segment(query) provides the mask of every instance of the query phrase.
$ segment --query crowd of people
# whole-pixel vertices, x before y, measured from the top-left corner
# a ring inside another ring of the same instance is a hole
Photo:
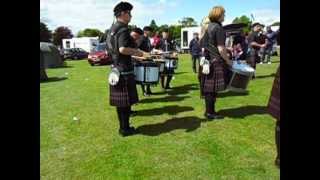
[[[224,118],[216,110],[215,105],[217,98],[217,93],[226,89],[229,73],[234,60],[245,58],[254,69],[258,60],[259,53],[262,48],[267,55],[267,62],[270,57],[268,54],[274,42],[274,36],[269,27],[264,42],[261,33],[263,25],[255,22],[252,26],[252,30],[246,38],[242,34],[234,39],[231,50],[226,45],[226,33],[222,26],[225,16],[225,9],[219,5],[211,9],[207,18],[203,21],[200,34],[195,33],[190,45],[193,63],[192,67],[194,72],[196,72],[196,61],[202,60],[199,64],[198,75],[201,97],[205,101],[204,114],[205,118],[210,120]],[[133,61],[132,57],[139,57],[135,60],[143,61],[143,57],[150,57],[150,51],[166,52],[174,50],[173,42],[170,40],[168,31],[163,31],[161,39],[158,32],[150,42],[152,29],[147,26],[142,29],[136,28],[130,32],[128,28],[128,24],[132,18],[131,11],[133,7],[129,2],[121,2],[114,7],[114,14],[116,18],[116,22],[111,27],[108,35],[106,39],[108,50],[113,60],[112,73],[118,72],[118,78],[109,79],[110,87],[110,105],[116,107],[120,126],[119,132],[122,136],[126,136],[138,133],[136,129],[130,126],[129,119],[135,112],[131,110],[131,106],[139,101],[135,80]],[[280,121],[280,66],[273,87],[272,94],[268,105],[271,115]],[[170,83],[174,70],[171,69],[172,72],[167,73],[161,77],[161,87],[165,89],[170,89]],[[277,150],[278,154],[276,164],[280,165],[279,142],[280,127],[277,122],[276,136]],[[145,95],[149,95],[152,93],[150,87],[142,85],[142,89]]]

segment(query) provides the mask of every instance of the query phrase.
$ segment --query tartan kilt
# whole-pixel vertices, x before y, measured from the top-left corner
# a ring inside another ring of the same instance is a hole
[[[275,119],[280,120],[280,66],[277,71],[277,73],[273,83],[273,87],[272,88],[271,93],[268,104],[268,111]]]
[[[109,85],[110,87],[110,104],[111,106],[122,107],[127,107],[132,105],[138,102],[139,101],[136,87],[136,83],[134,75],[133,74],[131,75],[121,75],[119,81],[117,85],[113,86]]]
[[[201,96],[204,96],[205,93],[216,93],[225,90],[226,86],[225,79],[224,75],[225,77],[224,65],[222,61],[214,60],[210,65],[210,73],[207,75],[206,75],[202,73],[202,69],[201,67],[199,82],[200,80],[200,86]]]

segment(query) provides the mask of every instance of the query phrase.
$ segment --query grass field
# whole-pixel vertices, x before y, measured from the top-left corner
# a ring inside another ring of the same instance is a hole
[[[196,74],[192,72],[190,56],[183,53],[179,58],[179,67],[171,84],[173,89],[167,92],[163,92],[159,85],[152,89],[155,95],[148,97],[142,97],[141,87],[137,86],[140,102],[131,109],[138,111],[138,115],[131,118],[131,124],[140,130],[141,134],[124,138],[118,135],[118,121],[115,108],[109,105],[109,87],[107,83],[107,74],[110,70],[109,66],[90,66],[87,61],[67,61],[67,67],[46,70],[50,81],[40,84],[40,113],[41,120],[40,165],[41,179],[205,179],[280,179],[279,169],[273,164],[276,154],[274,138],[275,121],[266,111],[266,106],[270,93],[276,69],[279,65],[279,57],[273,57],[271,65],[257,65],[257,78],[249,83],[249,95],[230,93],[221,93],[217,101],[217,110],[226,117],[222,120],[208,121],[203,117],[204,109],[204,102],[199,96],[199,87]],[[73,120],[73,116],[79,118],[79,120]]]

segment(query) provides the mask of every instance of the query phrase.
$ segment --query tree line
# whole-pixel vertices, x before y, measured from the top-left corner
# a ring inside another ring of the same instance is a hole
[[[74,36],[72,32],[68,27],[62,26],[61,26],[57,28],[53,31],[49,30],[46,24],[40,21],[40,41],[43,42],[51,42],[57,46],[61,46],[62,44],[62,39],[75,37]],[[178,40],[181,39],[181,28],[198,26],[199,25],[193,18],[189,17],[184,17],[175,25],[169,25],[165,24],[158,26],[155,21],[156,20],[152,20],[149,25],[153,30],[154,33],[157,32],[161,33],[162,31],[167,30],[168,30],[170,34],[172,39]],[[81,30],[77,33],[76,37],[97,37],[101,38],[105,37],[105,32],[102,32],[98,29],[91,28],[87,28],[83,30]],[[234,23],[244,23],[248,25],[244,28],[244,32],[249,32],[252,22],[249,17],[248,17],[244,15],[243,16],[237,17],[231,22]],[[129,25],[130,30],[138,26],[135,25]],[[280,25],[280,22],[276,22],[271,25]]]

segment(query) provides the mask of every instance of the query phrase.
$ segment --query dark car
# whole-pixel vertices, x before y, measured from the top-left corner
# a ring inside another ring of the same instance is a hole
[[[64,59],[72,59],[74,60],[87,58],[89,53],[84,50],[81,48],[72,48],[68,49],[65,49],[64,52]]]
[[[94,65],[98,64],[99,65],[110,65],[112,62],[111,58],[108,54],[106,50],[106,43],[101,43],[97,45],[93,52],[88,55],[88,60],[89,64],[93,66]]]

